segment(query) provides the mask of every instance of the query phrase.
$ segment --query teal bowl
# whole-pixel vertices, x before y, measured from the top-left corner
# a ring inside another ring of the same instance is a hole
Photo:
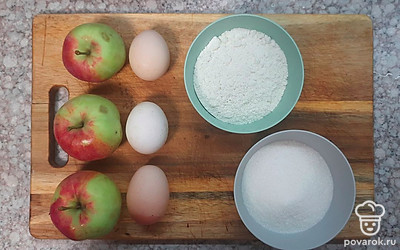
[[[243,134],[259,132],[270,128],[277,124],[281,121],[289,114],[296,104],[300,96],[302,90],[304,79],[304,68],[302,58],[299,50],[293,38],[278,24],[262,16],[246,14],[239,14],[237,15],[230,15],[222,18],[212,23],[200,32],[191,45],[188,51],[185,62],[184,71],[184,79],[186,91],[191,102],[197,112],[209,123],[218,128],[229,132]],[[280,46],[286,57],[288,65],[288,83],[281,100],[275,109],[270,113],[261,119],[251,123],[239,125],[227,123],[216,118],[207,111],[201,103],[196,94],[193,81],[194,70],[197,59],[199,55],[213,37],[221,34],[234,28],[244,28],[261,32],[272,38]]]

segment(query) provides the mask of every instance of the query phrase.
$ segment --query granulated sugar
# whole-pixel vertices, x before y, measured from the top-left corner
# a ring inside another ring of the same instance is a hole
[[[219,120],[233,124],[247,124],[261,119],[275,109],[281,99],[287,84],[288,70],[287,61],[285,55],[277,43],[268,36],[263,33],[257,31],[240,28],[235,28],[222,34],[218,37],[213,37],[209,43],[200,54],[197,59],[194,72],[194,85],[196,93],[200,101],[207,111]]]
[[[333,180],[329,169],[325,161],[319,153],[305,144],[293,141],[280,141],[269,144],[260,149],[251,157],[244,170],[242,186],[242,192],[245,205],[251,216],[264,227],[275,232],[286,233],[294,233],[304,231],[310,228],[316,224],[322,219],[329,208],[333,195]]]

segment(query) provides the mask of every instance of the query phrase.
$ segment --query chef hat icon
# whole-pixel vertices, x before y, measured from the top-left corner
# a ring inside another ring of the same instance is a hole
[[[376,235],[379,232],[380,228],[381,217],[385,214],[385,209],[382,205],[378,204],[377,204],[373,201],[368,200],[357,206],[355,210],[356,215],[359,217],[360,224],[360,228],[363,234],[370,236]],[[359,211],[360,208],[364,208],[365,210],[371,212],[368,214],[360,214]],[[381,212],[380,214],[376,214],[377,212],[377,208],[380,208]],[[372,215],[370,214],[373,213]]]

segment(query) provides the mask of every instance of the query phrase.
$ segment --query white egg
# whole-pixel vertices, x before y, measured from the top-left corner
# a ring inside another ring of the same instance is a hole
[[[152,81],[157,79],[163,75],[168,69],[170,62],[170,55],[167,43],[161,35],[157,32],[153,30],[146,30],[137,35],[133,40],[130,47],[129,52],[129,59],[130,65],[135,74],[142,79],[148,81]]]
[[[154,153],[160,149],[165,143],[167,139],[168,133],[168,122],[166,117],[163,111],[159,106],[154,103],[150,102],[142,102],[134,107],[130,113],[127,120],[126,125],[126,133],[127,139],[132,148],[138,152],[144,154],[150,154]]]

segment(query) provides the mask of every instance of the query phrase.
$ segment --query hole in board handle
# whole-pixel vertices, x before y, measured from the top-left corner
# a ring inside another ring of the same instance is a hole
[[[54,119],[56,113],[62,105],[68,101],[69,97],[69,92],[67,88],[63,86],[53,86],[49,92],[49,151],[49,158],[48,160],[51,166],[58,168],[64,167],[67,163],[69,158],[67,153],[61,148],[55,139],[54,134]]]

